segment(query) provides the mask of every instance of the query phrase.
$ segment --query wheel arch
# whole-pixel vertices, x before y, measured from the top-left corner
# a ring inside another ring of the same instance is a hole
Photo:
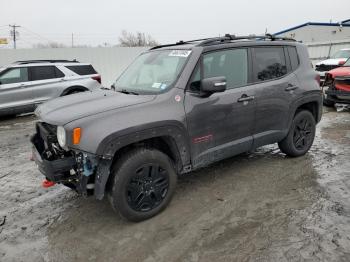
[[[71,92],[75,91],[79,91],[84,92],[89,90],[89,89],[83,86],[77,85],[73,85],[75,86],[71,86],[67,88],[62,92],[60,96],[64,96],[69,94]]]
[[[292,106],[292,111],[290,115],[289,124],[289,129],[296,114],[302,110],[306,110],[311,112],[315,119],[316,123],[317,123],[321,120],[322,114],[322,106],[323,102],[322,95],[321,93],[316,93],[318,94],[307,95],[297,100]]]
[[[95,197],[98,199],[102,199],[105,193],[106,187],[110,176],[110,172],[113,165],[123,154],[138,147],[154,148],[166,154],[174,162],[176,173],[184,173],[190,171],[186,168],[190,165],[190,148],[188,142],[188,138],[186,134],[185,129],[173,124],[159,127],[152,127],[129,133],[127,129],[121,133],[119,132],[112,134],[104,139],[100,144],[97,150],[97,154],[101,156],[103,160],[100,168],[98,168],[95,180]]]

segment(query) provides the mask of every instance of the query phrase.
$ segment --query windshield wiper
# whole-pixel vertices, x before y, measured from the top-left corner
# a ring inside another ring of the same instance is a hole
[[[125,89],[121,89],[123,90],[117,90],[117,92],[124,93],[125,94],[129,94],[138,95],[140,94],[134,91],[129,91]]]

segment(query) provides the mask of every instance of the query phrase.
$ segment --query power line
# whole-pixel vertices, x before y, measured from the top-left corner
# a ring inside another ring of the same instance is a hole
[[[53,41],[52,40],[41,35],[32,31],[29,29],[23,26],[21,27],[30,33],[33,34],[42,39],[46,40],[48,42],[55,42]]]

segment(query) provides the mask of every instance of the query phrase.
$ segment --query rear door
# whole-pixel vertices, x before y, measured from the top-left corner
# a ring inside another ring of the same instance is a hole
[[[32,91],[29,85],[28,72],[28,67],[16,67],[5,70],[0,73],[0,111],[8,113],[18,113],[33,110],[34,106],[33,95]]]
[[[249,84],[250,81],[249,72],[250,65],[249,52],[247,48],[238,48],[210,52],[203,55],[202,63],[198,65],[187,90],[185,100],[185,108],[189,134],[191,138],[191,150],[194,167],[203,166],[210,163],[251,149],[253,142],[252,134],[254,123],[255,112],[254,89]],[[227,91],[220,93],[215,93],[209,96],[200,96],[200,80],[204,78],[216,77],[225,75],[227,83]]]
[[[267,144],[276,142],[282,139],[288,131],[289,112],[289,108],[292,101],[296,96],[297,89],[299,88],[299,83],[297,77],[292,71],[287,47],[279,46],[265,46],[253,48],[253,75],[256,88],[256,104],[257,102],[256,119],[254,129],[254,147],[258,147]]]
[[[62,93],[66,86],[64,77],[65,75],[55,66],[33,66],[29,67],[30,73],[30,80],[31,80],[30,84],[33,89],[33,93],[35,104],[39,104],[53,98],[58,97]]]

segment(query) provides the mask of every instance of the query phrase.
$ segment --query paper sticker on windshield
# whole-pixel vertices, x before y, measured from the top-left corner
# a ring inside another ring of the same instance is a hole
[[[180,57],[188,57],[190,55],[191,51],[189,50],[174,50],[170,52],[169,56]]]
[[[158,88],[159,89],[161,87],[162,83],[159,83],[155,82],[154,84],[153,82],[152,88]]]

